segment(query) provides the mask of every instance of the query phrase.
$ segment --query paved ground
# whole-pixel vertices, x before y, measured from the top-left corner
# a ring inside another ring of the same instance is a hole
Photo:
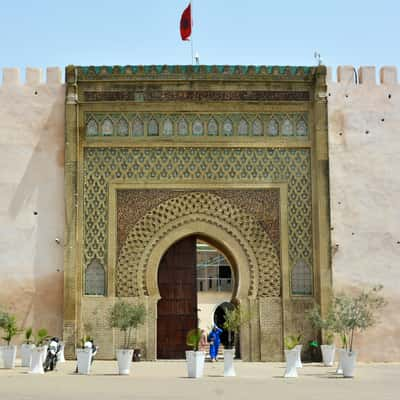
[[[145,400],[152,399],[189,400],[230,399],[245,399],[310,400],[385,400],[400,399],[400,363],[390,364],[359,364],[355,379],[346,379],[336,376],[333,368],[322,367],[318,364],[306,364],[299,372],[299,379],[283,379],[284,363],[246,363],[238,361],[235,365],[237,377],[223,378],[223,362],[206,363],[205,376],[200,379],[190,379],[186,377],[186,364],[182,361],[133,363],[131,376],[117,376],[116,362],[96,360],[90,376],[78,376],[72,373],[76,364],[70,361],[59,365],[58,371],[37,376],[27,374],[27,369],[19,367],[13,370],[0,370],[0,400],[25,400],[32,399],[49,400],[69,400],[138,399]]]

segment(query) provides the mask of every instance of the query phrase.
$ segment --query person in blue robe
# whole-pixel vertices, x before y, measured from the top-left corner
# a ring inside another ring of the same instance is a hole
[[[218,351],[220,344],[220,336],[222,332],[222,329],[218,328],[215,324],[213,328],[211,331],[208,336],[208,340],[210,343],[210,357],[212,362],[217,361]]]

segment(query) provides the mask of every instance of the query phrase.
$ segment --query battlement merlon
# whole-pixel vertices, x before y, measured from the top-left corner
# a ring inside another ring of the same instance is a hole
[[[353,66],[347,65],[345,66],[337,66],[337,79],[335,82],[332,78],[332,68],[328,67],[327,72],[327,82],[329,83],[345,85],[354,85],[358,84],[363,85],[371,85],[369,86],[377,85],[376,68],[375,66],[362,66],[357,69]],[[384,66],[380,68],[379,75],[379,84],[387,86],[398,85],[398,81],[397,68],[394,66]]]
[[[46,68],[46,81],[44,81],[42,72],[42,68],[35,68],[27,67],[25,73],[25,80],[26,81],[22,82],[21,77],[21,72],[19,68],[3,68],[3,74],[2,85],[5,87],[19,86],[26,85],[24,86],[53,85],[63,85],[62,74],[62,69],[58,67],[50,67]]]

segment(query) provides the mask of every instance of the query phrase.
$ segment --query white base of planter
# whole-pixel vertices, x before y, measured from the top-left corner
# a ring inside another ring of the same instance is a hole
[[[347,351],[343,349],[339,349],[338,352],[338,365],[336,371],[337,374],[343,374],[342,361],[343,353]]]
[[[334,362],[335,354],[335,345],[320,345],[321,349],[323,361],[324,366],[332,366]]]
[[[32,349],[32,358],[31,365],[29,373],[34,374],[44,374],[43,363],[46,356],[47,350],[47,346],[44,346],[40,347],[36,347]]]
[[[296,368],[302,368],[301,355],[302,345],[297,345],[296,347],[295,345],[295,350],[297,350],[298,354],[296,364]]]
[[[128,375],[130,374],[130,370],[133,354],[133,350],[131,349],[120,349],[116,351],[117,357],[117,358],[119,374],[122,375]]]
[[[60,342],[60,350],[57,356],[57,363],[65,363],[66,361],[64,355],[65,344],[62,342]]]
[[[21,366],[30,368],[31,367],[32,357],[32,349],[36,346],[33,344],[28,344],[24,343],[26,344],[22,344],[20,349],[21,361]]]
[[[346,351],[342,353],[341,357],[342,361],[343,375],[346,378],[353,378],[356,365],[357,352],[348,352]]]
[[[84,349],[76,349],[77,360],[78,374],[81,374],[88,375],[90,372],[92,353],[92,349],[86,348]]]
[[[224,376],[227,377],[236,376],[236,375],[234,367],[234,361],[233,363],[235,351],[234,349],[224,349]]]
[[[16,354],[17,350],[17,346],[12,345],[10,346],[3,346],[1,347],[0,356],[2,359],[2,368],[9,369],[13,369],[15,366]]]
[[[298,359],[298,351],[296,348],[292,350],[285,350],[286,366],[286,368],[284,376],[286,378],[297,378],[298,376],[296,367]]]
[[[204,369],[205,353],[204,351],[186,351],[186,355],[188,372],[188,377],[191,378],[199,378],[203,376]]]

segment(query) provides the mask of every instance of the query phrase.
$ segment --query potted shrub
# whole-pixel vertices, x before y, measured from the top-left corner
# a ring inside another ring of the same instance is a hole
[[[328,312],[327,318],[323,319],[321,315],[320,307],[316,304],[313,309],[309,312],[307,316],[311,323],[312,327],[316,329],[320,329],[324,330],[324,342],[326,343],[320,346],[322,354],[322,358],[324,366],[332,366],[334,362],[336,347],[335,349],[333,329],[335,331],[337,323],[333,310],[331,306]]]
[[[320,346],[321,348],[323,364],[326,366],[333,366],[334,361],[335,359],[335,355],[336,347],[334,343],[334,335],[332,332],[328,332],[325,336],[325,342],[326,344]]]
[[[33,342],[33,332],[32,327],[30,327],[25,330],[25,341],[21,346],[21,366],[30,368],[32,359],[32,350],[35,346]]]
[[[1,353],[3,368],[10,369],[15,367],[16,354],[17,350],[17,346],[11,344],[12,338],[18,334],[18,330],[16,322],[16,317],[7,313],[2,313],[0,317],[0,328],[2,328],[6,335],[1,338],[7,342],[7,346],[2,346],[0,353]]]
[[[225,321],[223,327],[228,333],[228,345],[224,349],[224,376],[236,376],[233,360],[234,360],[235,349],[233,347],[234,337],[238,335],[241,327],[249,322],[251,318],[250,314],[243,311],[239,305],[231,310],[225,308]]]
[[[42,328],[37,331],[35,338],[35,344],[31,350],[32,356],[30,369],[29,373],[36,374],[44,374],[43,364],[45,360],[46,356],[47,349],[46,340],[49,338],[47,330]]]
[[[92,348],[84,345],[92,340],[90,336],[83,336],[80,341],[76,349],[77,362],[77,366],[76,373],[86,375],[90,374],[90,370],[92,358]]]
[[[295,336],[288,336],[286,340],[288,341],[288,344],[295,344],[294,348],[293,349],[297,351],[296,368],[302,368],[301,355],[302,348],[302,344],[300,344],[303,337],[300,333],[299,335]]]
[[[354,337],[357,332],[362,331],[376,324],[377,320],[376,314],[385,304],[385,299],[378,293],[384,288],[380,285],[375,287],[370,290],[363,290],[360,294],[351,296],[346,294],[342,294],[334,297],[333,304],[333,309],[335,314],[336,324],[336,329],[343,337],[342,341],[345,345],[345,349],[341,353],[341,364],[343,371],[343,375],[350,378],[354,377],[354,373],[356,365],[357,352],[353,350]]]
[[[205,353],[204,351],[199,351],[199,344],[201,339],[202,333],[198,327],[189,331],[187,337],[186,344],[193,349],[186,351],[186,357],[188,373],[188,378],[199,378],[203,376],[204,369]]]
[[[118,301],[111,310],[110,317],[110,326],[113,328],[118,328],[123,332],[124,336],[123,348],[117,350],[117,357],[119,373],[121,375],[129,375],[133,353],[133,346],[131,346],[131,339],[132,331],[136,329],[140,325],[144,323],[146,315],[146,310],[143,304],[136,305],[132,305],[123,301]]]
[[[285,350],[286,367],[284,377],[287,378],[294,378],[298,377],[297,370],[298,361],[299,355],[299,351],[298,349],[300,336],[289,336],[284,338]]]

